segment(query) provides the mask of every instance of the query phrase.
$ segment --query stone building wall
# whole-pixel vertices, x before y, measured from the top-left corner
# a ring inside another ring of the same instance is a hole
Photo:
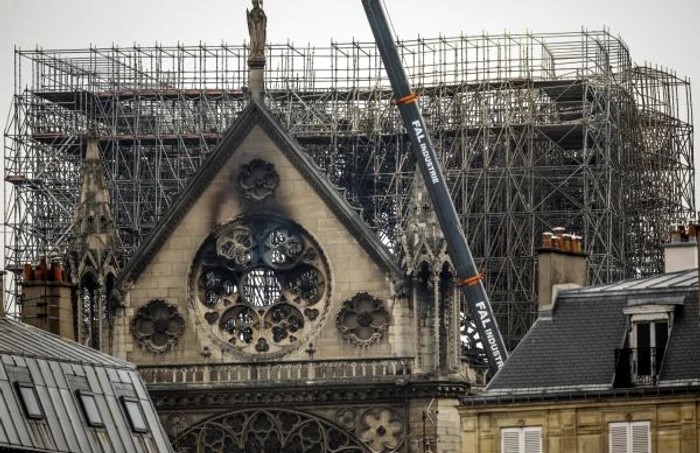
[[[234,359],[225,355],[210,339],[209,328],[193,311],[188,279],[193,261],[201,244],[214,229],[242,214],[254,212],[269,212],[296,222],[314,238],[325,254],[330,271],[331,281],[331,302],[320,332],[313,340],[315,351],[314,358],[346,358],[410,354],[410,339],[406,303],[391,298],[391,283],[382,269],[376,264],[303,176],[276,146],[260,127],[254,128],[179,224],[175,226],[167,241],[134,283],[126,295],[127,319],[135,316],[139,309],[153,299],[162,299],[177,307],[185,326],[181,337],[168,353],[155,354],[143,348],[131,347],[125,352],[128,360],[139,365],[204,362],[210,358],[217,361]],[[385,336],[376,344],[363,348],[350,344],[339,336],[336,319],[342,303],[359,292],[366,292],[384,301],[391,316],[390,334]],[[235,183],[239,169],[254,158],[273,164],[279,176],[279,185],[272,201],[259,205],[252,205],[241,198]],[[283,359],[304,359],[309,358],[303,347]],[[397,337],[397,332],[403,332],[403,337]]]
[[[548,453],[583,453],[596,452],[607,453],[609,449],[609,424],[616,422],[650,421],[651,452],[695,453],[700,445],[700,420],[698,416],[700,396],[688,396],[645,398],[634,397],[572,402],[491,404],[475,406],[462,406],[459,410],[462,420],[462,450],[477,453],[501,453],[501,428],[537,426],[542,427],[542,451]]]

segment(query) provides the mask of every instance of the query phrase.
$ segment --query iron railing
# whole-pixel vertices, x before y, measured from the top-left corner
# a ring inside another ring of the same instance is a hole
[[[615,387],[622,387],[644,385],[655,385],[661,369],[661,365],[663,358],[663,348],[650,347],[652,348],[624,348],[615,350],[615,362],[616,366],[615,381]]]

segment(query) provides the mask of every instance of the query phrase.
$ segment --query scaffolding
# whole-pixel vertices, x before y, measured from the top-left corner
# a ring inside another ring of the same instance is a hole
[[[481,269],[507,344],[512,348],[527,330],[536,316],[536,254],[541,233],[560,226],[583,237],[592,285],[661,271],[663,242],[671,223],[692,217],[695,211],[690,83],[667,69],[632,63],[626,44],[605,30],[550,34],[515,34],[422,38],[397,43],[412,84],[421,96],[421,105],[477,264]],[[248,102],[246,45],[193,46],[122,47],[15,51],[15,88],[12,116],[5,133],[5,226],[5,269],[15,271],[45,255],[63,257],[71,233],[86,129],[97,131],[120,238],[127,257],[136,249]],[[406,218],[415,166],[375,44],[354,41],[321,47],[270,44],[266,47],[265,94],[267,105],[354,205],[362,208],[365,219],[389,246],[396,244]]]

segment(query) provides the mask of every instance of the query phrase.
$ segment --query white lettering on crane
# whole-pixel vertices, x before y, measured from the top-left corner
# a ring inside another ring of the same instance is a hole
[[[492,323],[492,318],[485,302],[481,301],[475,304],[477,314],[481,323],[486,339],[488,346],[492,353],[491,358],[495,361],[498,368],[500,369],[504,364],[504,360],[495,334],[492,328],[486,328],[487,325]]]
[[[411,123],[414,129],[415,134],[420,146],[420,151],[424,159],[424,161],[429,173],[432,184],[437,184],[439,181],[436,168],[434,164],[429,151],[427,147],[427,143],[423,142],[426,138],[424,131],[420,124],[420,121],[416,120]]]

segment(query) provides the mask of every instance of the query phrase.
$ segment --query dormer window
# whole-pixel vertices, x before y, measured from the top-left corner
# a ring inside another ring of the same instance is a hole
[[[616,385],[622,386],[637,385],[655,385],[662,366],[664,355],[673,321],[673,315],[676,303],[661,304],[644,301],[631,301],[624,311],[629,318],[629,328],[626,348],[617,351],[616,358]]]
[[[632,334],[633,343],[636,350],[634,362],[636,366],[633,372],[637,378],[637,382],[652,384],[655,382],[655,378],[659,373],[668,337],[669,325],[668,319],[660,319],[662,320],[640,321],[633,323]]]

